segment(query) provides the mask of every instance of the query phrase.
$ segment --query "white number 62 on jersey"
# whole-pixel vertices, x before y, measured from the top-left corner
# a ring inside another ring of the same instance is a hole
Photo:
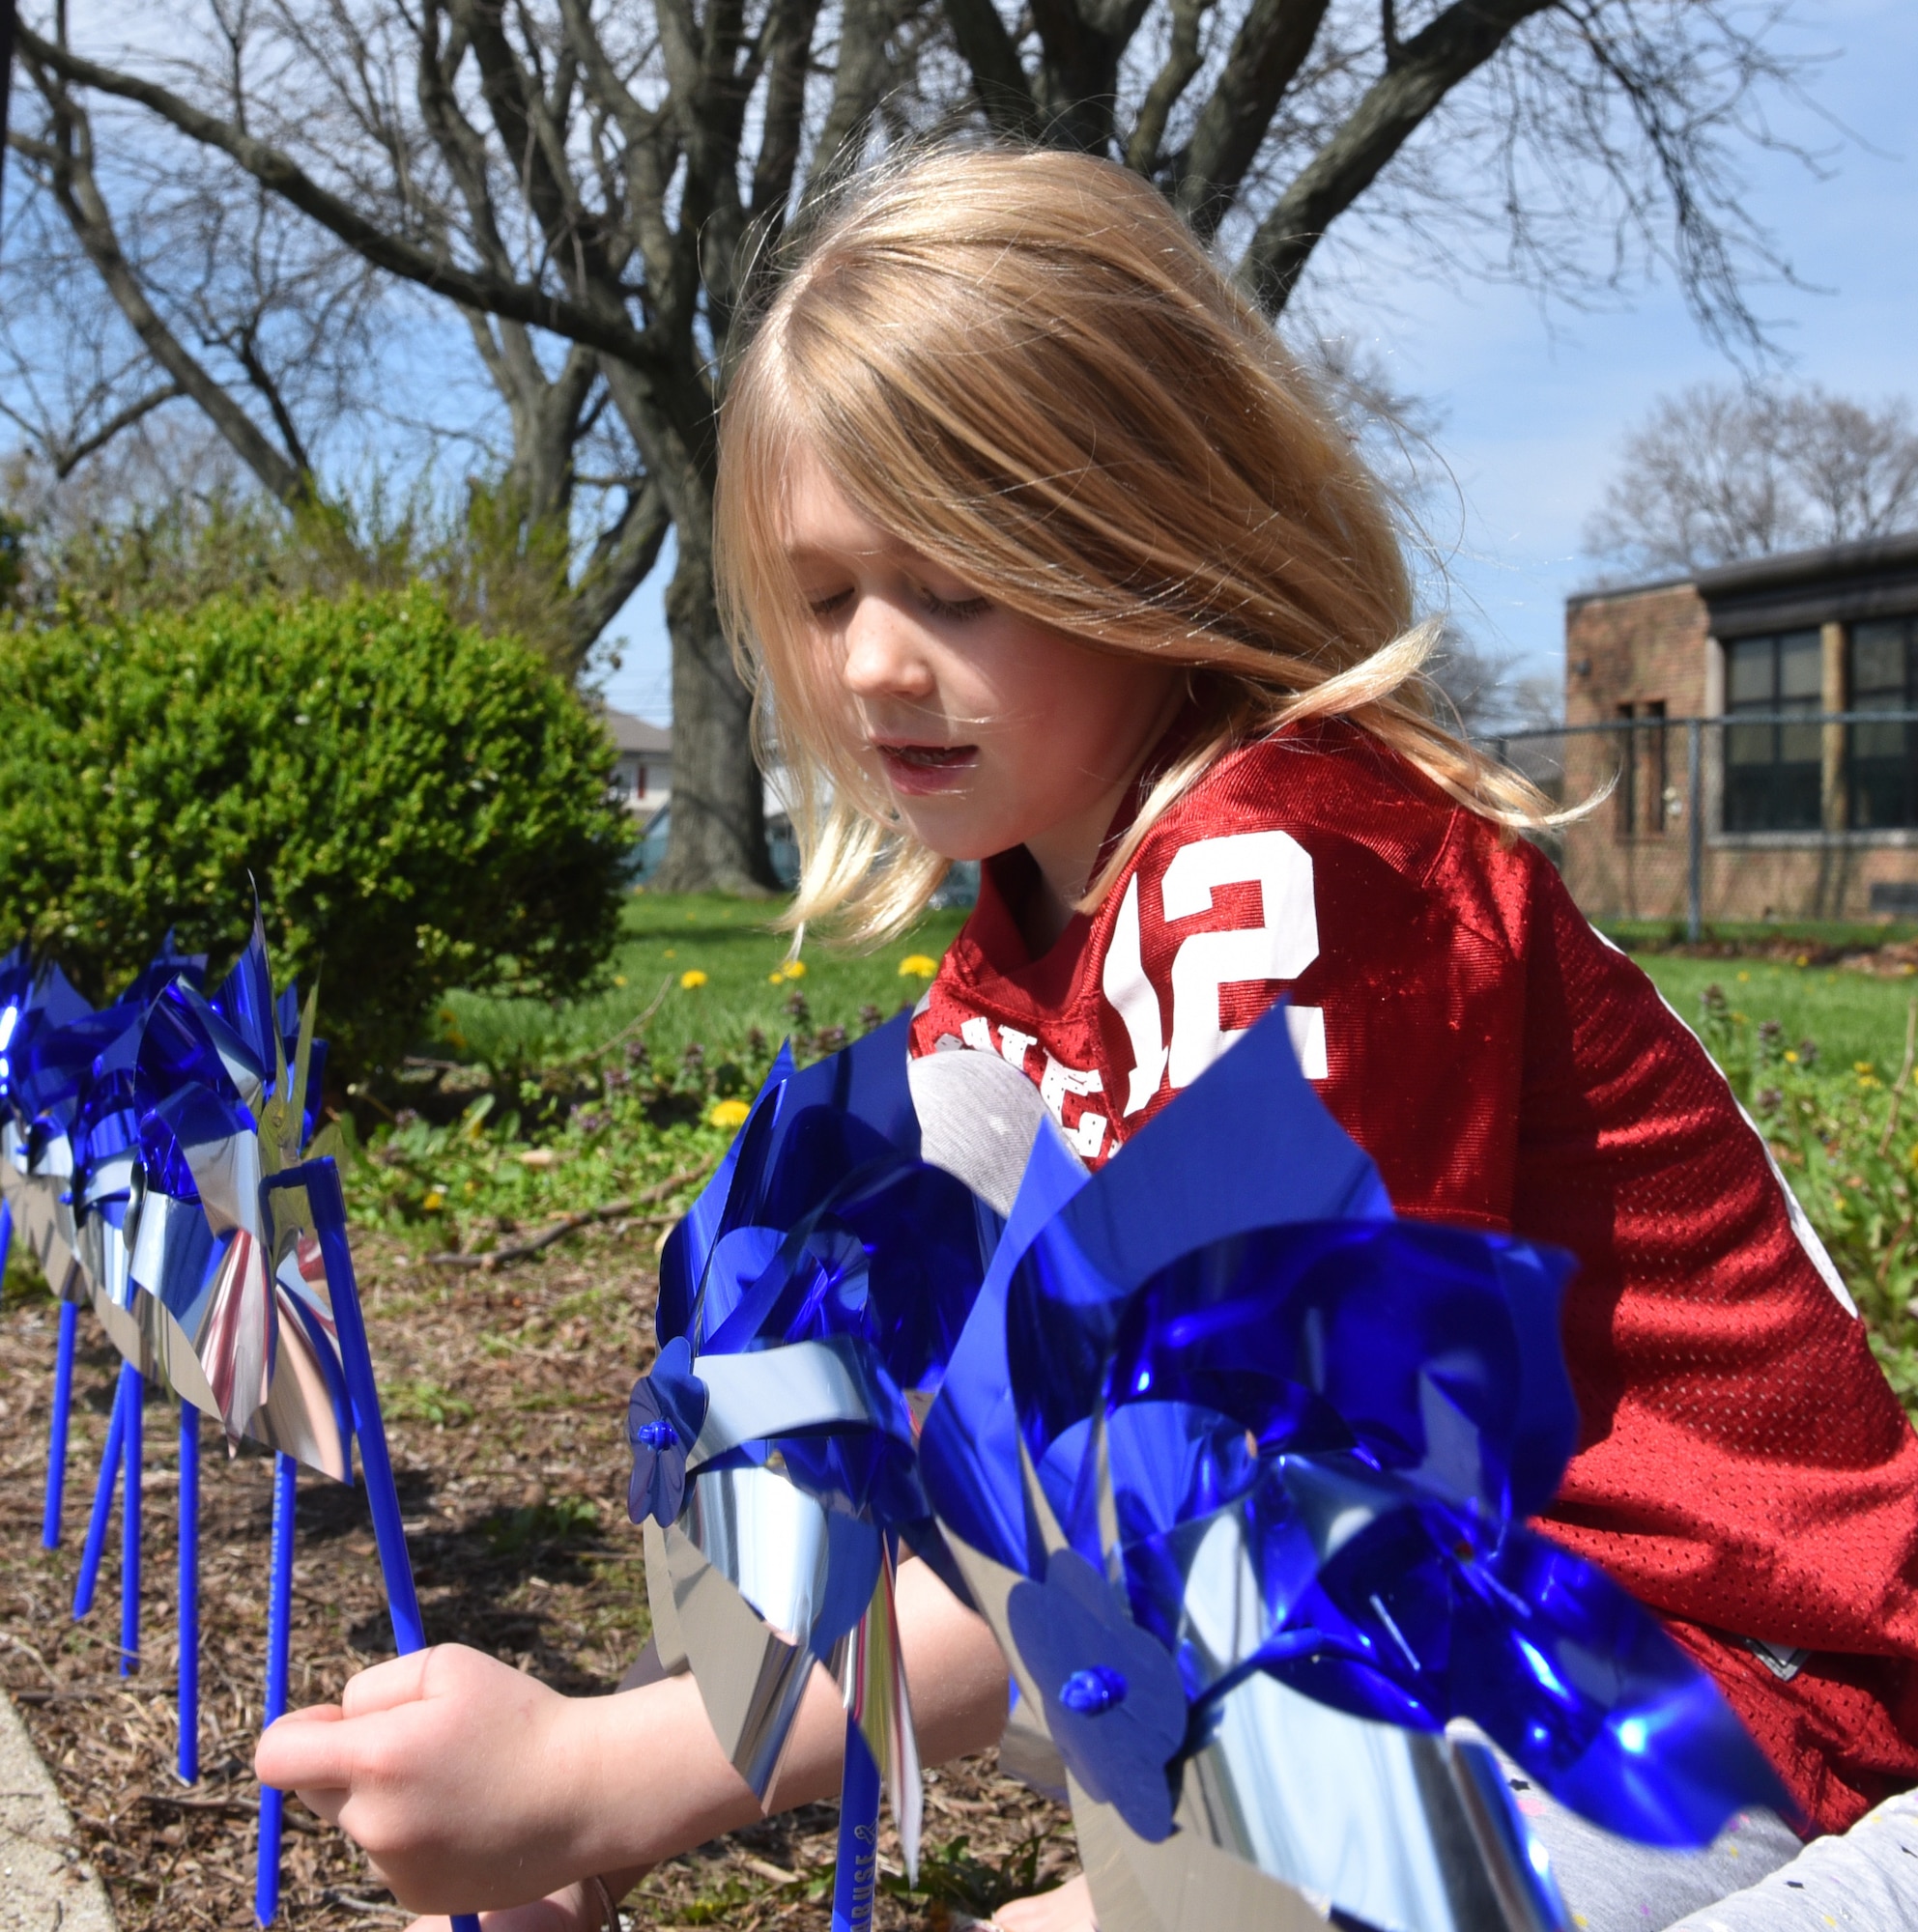
[[[1211,911],[1216,887],[1255,882],[1261,889],[1262,922],[1257,927],[1193,933],[1179,946],[1171,969],[1173,1014],[1170,1046],[1164,1038],[1159,999],[1142,967],[1138,875],[1130,880],[1103,966],[1102,989],[1127,1028],[1135,1058],[1124,1110],[1129,1116],[1148,1104],[1165,1074],[1175,1090],[1188,1086],[1230,1046],[1239,1030],[1220,1027],[1219,989],[1235,982],[1295,980],[1319,955],[1311,856],[1290,835],[1274,830],[1198,840],[1178,850],[1162,878],[1161,916],[1168,924]],[[1293,1007],[1286,1014],[1294,1048],[1306,1078],[1325,1079],[1328,1071],[1323,1009]]]

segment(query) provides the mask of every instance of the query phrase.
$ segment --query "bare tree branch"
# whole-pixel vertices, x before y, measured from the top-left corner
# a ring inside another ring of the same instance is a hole
[[[377,225],[313,180],[283,152],[197,108],[171,91],[56,47],[22,25],[17,31],[22,51],[71,81],[146,107],[187,137],[225,154],[261,184],[326,227],[377,267],[466,304],[561,334],[598,349],[644,372],[659,367],[654,345],[620,313],[470,269],[433,255]]]
[[[1217,0],[1170,0],[1170,42],[1167,57],[1146,94],[1127,147],[1126,163],[1136,172],[1151,178],[1159,173],[1162,144],[1169,116],[1203,65],[1200,41],[1203,21]]]
[[[304,469],[273,446],[157,312],[125,255],[93,172],[91,128],[84,113],[48,72],[30,31],[20,27],[18,38],[36,85],[52,114],[54,138],[47,144],[51,190],[110,296],[156,363],[203,410],[227,442],[271,494],[288,504],[304,498],[310,484]]]
[[[1268,314],[1280,313],[1311,254],[1332,222],[1363,193],[1455,85],[1499,51],[1517,24],[1556,4],[1558,0],[1458,0],[1399,49],[1398,58],[1366,92],[1356,109],[1293,181],[1259,225],[1239,266],[1239,278]]]
[[[1046,120],[1024,71],[1016,46],[990,0],[944,0],[944,11],[957,46],[969,71],[981,105],[991,127],[1002,135],[1039,141],[1047,133]]]
[[[48,450],[47,454],[55,477],[65,480],[84,460],[104,448],[123,432],[131,428],[159,407],[187,393],[179,383],[169,383],[143,395],[111,416],[96,430],[76,442]]]
[[[1277,106],[1316,42],[1330,0],[1252,0],[1227,55],[1217,87],[1200,115],[1179,174],[1173,200],[1203,236],[1210,238],[1237,200],[1248,171],[1266,140]]]

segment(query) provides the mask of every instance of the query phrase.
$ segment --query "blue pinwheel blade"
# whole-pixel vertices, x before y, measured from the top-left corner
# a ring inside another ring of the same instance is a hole
[[[1355,1470],[1347,1488],[1372,1487],[1378,1515],[1329,1556],[1291,1612],[1294,1621],[1330,1634],[1332,1646],[1307,1658],[1271,1662],[1271,1674],[1339,1709],[1390,1719],[1399,1702],[1430,1725],[1469,1718],[1555,1798],[1600,1827],[1643,1842],[1676,1847],[1703,1847],[1741,1807],[1765,1806],[1789,1816],[1793,1807],[1779,1779],[1708,1676],[1686,1657],[1650,1612],[1594,1566],[1516,1524],[1497,1532],[1472,1512],[1411,1497],[1394,1479]]]
[[[144,1009],[176,980],[183,980],[198,988],[203,982],[207,955],[184,952],[176,949],[174,929],[168,928],[153,957],[118,996],[113,1005]]]
[[[1121,1298],[1091,1270],[1061,1219],[1024,1257],[1008,1313],[1015,1385],[1034,1461],[1044,1461],[1054,1438],[1099,1405],[1142,1401],[1192,1403],[1230,1415],[1271,1451],[1320,1445],[1300,1438],[1307,1414],[1339,1419],[1343,1448],[1355,1440],[1380,1466],[1412,1472],[1500,1514],[1533,1514],[1555,1493],[1576,1441],[1577,1410],[1558,1341],[1558,1311],[1571,1258],[1514,1240],[1395,1221],[1316,1221],[1255,1230],[1214,1241],[1178,1259]]]
[[[1061,1213],[1068,1232],[1092,1270],[1123,1293],[1201,1245],[1250,1230],[1303,1220],[1390,1218],[1391,1208],[1375,1165],[1334,1120],[1299,1067],[1281,1002],[1244,1034],[1234,1046],[1102,1167]]]
[[[922,1435],[922,1466],[939,1515],[961,1538],[1001,1563],[1033,1576],[1045,1553],[1029,1547],[1007,1351],[1007,1293],[1019,1262],[1056,1220],[1047,1243],[1070,1255],[1075,1290],[1099,1302],[1123,1293],[1206,1243],[1290,1221],[1390,1218],[1389,1204],[1374,1164],[1338,1125],[1301,1072],[1280,1006],[1257,1022],[1178,1099],[1136,1134],[1099,1173],[1088,1178],[1056,1137],[1042,1131],[992,1264]]]
[[[211,1001],[212,1007],[240,1038],[267,1079],[271,1080],[275,1066],[275,1005],[263,924],[257,909],[248,944]]]
[[[662,1251],[656,1322],[661,1341],[687,1333],[714,1247],[725,1230],[728,1208],[738,1183],[741,1159],[747,1159],[750,1176],[762,1157],[759,1150],[794,1069],[789,1045],[784,1042],[747,1118],[703,1189],[671,1232]]]

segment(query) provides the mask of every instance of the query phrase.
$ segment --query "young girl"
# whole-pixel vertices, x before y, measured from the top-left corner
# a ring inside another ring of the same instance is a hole
[[[1584,1426],[1582,1448],[1543,1529],[1632,1588],[1719,1683],[1817,1830],[1839,1833],[1918,1774],[1918,1452],[1837,1276],[1711,1062],[1637,970],[1592,932],[1522,829],[1546,803],[1435,721],[1400,549],[1381,497],[1270,333],[1144,182],[1086,157],[977,150],[932,154],[877,174],[830,215],[771,306],[736,375],[724,422],[718,518],[722,593],[735,639],[759,678],[767,753],[792,774],[805,866],[793,916],[872,940],[902,928],[957,859],[986,860],[981,898],[914,1020],[913,1050],[996,1053],[1029,1077],[1084,1161],[1102,1164],[1281,994],[1301,1066],[1379,1166],[1400,1213],[1527,1236],[1578,1256],[1563,1332]],[[259,1769],[353,1831],[408,1902],[433,1910],[547,1898],[497,1925],[580,1927],[640,1868],[756,1815],[685,1679],[573,1704],[472,1653],[447,1648],[367,1671],[335,1707],[287,1719],[262,1743]],[[913,1700],[928,1759],[989,1743],[1004,1717],[1004,1676],[981,1625],[910,1564],[902,1592]],[[837,1700],[823,1684],[798,1728],[776,1804],[825,1795],[836,1781]]]

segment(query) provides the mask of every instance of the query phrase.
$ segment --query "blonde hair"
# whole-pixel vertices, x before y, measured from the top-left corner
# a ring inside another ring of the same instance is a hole
[[[921,911],[949,864],[912,838],[855,755],[846,696],[827,676],[809,611],[783,546],[791,452],[803,448],[874,525],[1004,607],[1106,649],[1186,666],[1206,727],[1152,786],[1128,836],[1103,861],[1081,904],[1097,905],[1156,818],[1227,748],[1308,718],[1343,716],[1393,747],[1460,803],[1508,828],[1545,823],[1552,809],[1540,792],[1436,722],[1424,667],[1439,627],[1414,624],[1405,557],[1385,497],[1259,313],[1233,289],[1156,189],[1122,166],[1070,153],[949,145],[873,170],[821,215],[739,361],[723,412],[714,536],[721,612],[742,671],[754,682],[759,754],[784,770],[803,867],[788,925],[828,917],[851,939],[878,940]]]

